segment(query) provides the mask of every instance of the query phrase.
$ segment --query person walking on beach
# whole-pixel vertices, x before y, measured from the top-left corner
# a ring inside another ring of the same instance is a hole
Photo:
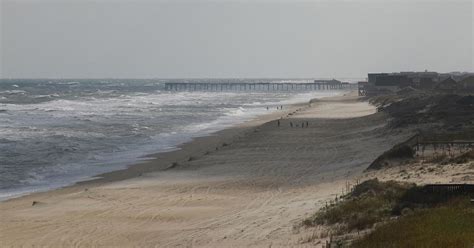
[[[280,110],[284,109],[283,108],[282,104],[280,107]]]
[[[280,120],[277,120],[277,126],[280,127]]]
[[[306,127],[310,126],[309,125],[308,121],[306,121]]]
[[[292,128],[293,127],[293,123],[291,121],[290,123],[290,127]]]

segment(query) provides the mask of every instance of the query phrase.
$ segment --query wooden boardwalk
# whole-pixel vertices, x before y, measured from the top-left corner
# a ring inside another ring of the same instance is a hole
[[[170,91],[306,91],[329,90],[357,89],[357,84],[341,83],[337,84],[317,83],[272,83],[266,82],[268,83],[165,83],[165,90]]]
[[[450,194],[473,194],[474,192],[474,184],[429,184],[424,186],[424,190],[428,191],[429,192],[443,193]]]

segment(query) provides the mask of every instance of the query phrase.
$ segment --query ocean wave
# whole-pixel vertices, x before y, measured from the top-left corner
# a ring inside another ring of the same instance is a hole
[[[19,94],[26,94],[27,92],[23,90],[7,90],[3,91],[0,91],[0,94],[14,95]]]
[[[36,98],[58,94],[48,101],[25,104],[9,103],[0,104],[0,108],[9,114],[1,116],[0,133],[2,148],[10,166],[1,174],[9,178],[8,182],[0,182],[7,185],[10,190],[0,192],[0,198],[4,195],[13,195],[30,190],[43,190],[67,185],[101,173],[119,169],[147,158],[146,155],[172,150],[195,137],[203,136],[243,122],[261,114],[268,113],[265,106],[284,105],[328,94],[261,93],[233,92],[171,92],[152,90],[145,92],[134,92],[130,86],[121,84],[107,84],[99,90],[85,83],[81,83],[81,87],[89,87],[85,91],[72,96],[65,93],[70,89],[58,93],[57,88],[36,94]],[[121,87],[128,87],[124,91]]]
[[[242,116],[246,114],[246,109],[242,107],[237,107],[239,108],[231,109],[230,108],[227,112],[223,113],[228,116]]]
[[[254,102],[245,104],[242,105],[246,106],[259,106],[263,105],[263,103],[259,101]]]

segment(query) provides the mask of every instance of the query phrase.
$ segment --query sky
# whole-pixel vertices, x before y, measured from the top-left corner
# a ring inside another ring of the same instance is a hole
[[[124,1],[102,0],[89,1],[71,0],[1,0],[0,78],[268,78],[364,78],[368,72],[416,71],[425,70],[444,72],[455,71],[474,71],[473,1],[387,1],[383,0],[321,1],[205,1],[201,0],[183,1]]]

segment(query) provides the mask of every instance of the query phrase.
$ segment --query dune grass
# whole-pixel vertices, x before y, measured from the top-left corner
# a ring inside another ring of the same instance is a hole
[[[370,234],[352,244],[353,247],[456,247],[474,247],[474,207],[467,198],[453,200],[439,207],[428,209],[418,210],[411,214],[389,222],[377,228]]]
[[[337,224],[337,228],[339,233],[362,230],[372,227],[376,223],[384,220],[392,215],[392,211],[395,206],[402,197],[412,185],[408,184],[403,184],[395,182],[380,182],[375,179],[366,181],[355,187],[353,191],[345,196],[343,200],[334,205],[329,206],[323,209],[304,221],[303,224],[307,226],[324,225],[333,225]]]
[[[346,240],[342,243],[351,244],[356,247],[474,247],[474,204],[470,203],[470,196],[462,194],[441,194],[429,191],[424,187],[393,181],[383,182],[373,179],[364,182],[356,186],[353,191],[343,197],[343,200],[325,207],[303,222],[307,226],[325,225],[330,228],[332,234],[338,236],[357,231],[371,230],[369,234],[358,241]]]

